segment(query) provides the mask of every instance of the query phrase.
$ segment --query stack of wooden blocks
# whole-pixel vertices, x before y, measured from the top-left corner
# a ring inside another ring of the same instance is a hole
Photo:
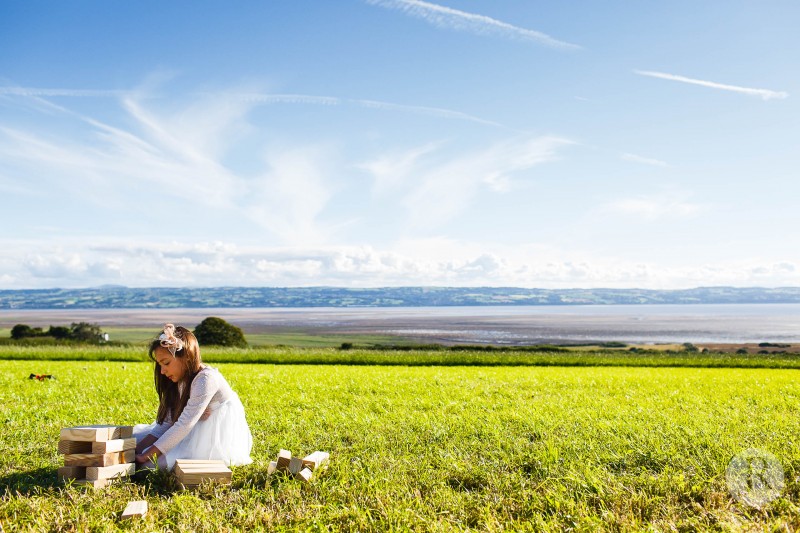
[[[303,481],[309,482],[312,476],[313,471],[317,470],[326,464],[329,459],[329,453],[321,451],[316,451],[302,459],[292,456],[291,451],[280,449],[277,460],[270,462],[268,469],[268,474],[270,475],[275,472],[286,472]]]
[[[206,481],[212,481],[225,484],[231,484],[232,471],[225,464],[222,460],[208,460],[178,459],[175,461],[174,472],[179,482],[185,487],[195,487]]]
[[[58,452],[64,456],[64,466],[58,469],[59,480],[74,480],[74,484],[89,485],[99,489],[117,480],[135,473],[135,455],[136,439],[132,437],[133,426],[96,425],[65,428],[61,429]]]

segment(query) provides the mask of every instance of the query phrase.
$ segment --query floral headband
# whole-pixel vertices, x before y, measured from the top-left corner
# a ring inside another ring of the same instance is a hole
[[[165,324],[163,333],[159,337],[160,346],[161,346],[169,350],[173,357],[175,357],[177,351],[183,350],[184,344],[183,340],[175,336],[175,326],[172,324]]]

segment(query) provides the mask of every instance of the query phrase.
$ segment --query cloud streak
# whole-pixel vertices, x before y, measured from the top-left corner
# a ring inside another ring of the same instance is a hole
[[[78,97],[101,98],[113,98],[123,96],[129,91],[113,90],[72,89],[48,88],[41,88],[19,87],[7,86],[5,87],[0,87],[0,95],[15,96],[40,97]]]
[[[389,111],[404,112],[441,118],[463,120],[490,126],[504,128],[502,124],[458,111],[442,108],[399,104],[376,100],[344,98],[299,94],[243,94],[238,96],[246,100],[259,103],[272,104],[276,103],[322,105],[328,106],[349,105],[365,108]]]
[[[387,111],[401,112],[447,119],[463,120],[494,127],[505,128],[502,124],[466,113],[451,109],[426,106],[401,104],[371,99],[342,98],[333,96],[301,94],[237,93],[211,93],[205,92],[192,95],[212,99],[240,99],[247,103],[264,104],[290,104],[332,106],[350,106]],[[35,88],[6,86],[0,88],[0,95],[28,97],[40,99],[46,97],[101,98],[121,98],[126,101],[133,101],[134,91],[126,91],[82,89]],[[45,105],[53,106],[44,100],[39,101]],[[65,111],[62,107],[58,110]]]
[[[644,76],[697,85],[710,88],[734,92],[751,96],[757,96],[764,100],[779,99],[785,99],[790,95],[786,92],[769,90],[770,89],[751,88],[725,84],[709,81],[702,80],[671,74],[653,71],[634,70],[635,73]]]
[[[419,0],[364,0],[369,4],[396,10],[421,19],[437,27],[469,32],[482,35],[496,35],[509,38],[536,42],[553,48],[564,49],[581,49],[578,45],[556,39],[544,33],[534,30],[523,28],[483,15],[463,11]]]

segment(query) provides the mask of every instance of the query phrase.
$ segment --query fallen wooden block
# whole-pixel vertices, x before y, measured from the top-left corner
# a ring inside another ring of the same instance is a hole
[[[329,458],[329,453],[321,451],[315,451],[315,452],[305,457],[302,461],[303,465],[313,471],[323,466],[328,462]]]
[[[284,471],[288,470],[292,457],[291,451],[280,449],[276,463],[277,470]]]
[[[99,425],[90,425],[88,426],[81,426],[69,428],[62,428],[60,434],[60,439],[70,441],[79,441],[96,442],[128,438],[132,436],[133,426]]]
[[[135,462],[135,450],[131,449],[123,452],[116,452],[104,454],[70,454],[64,456],[64,464],[67,466],[103,467]]]
[[[293,456],[290,460],[288,469],[290,474],[297,475],[303,468],[303,461],[299,458]]]
[[[307,467],[305,467],[299,472],[295,475],[296,478],[301,480],[305,482],[309,482],[313,474],[311,470]]]
[[[212,481],[227,484],[231,483],[232,471],[220,460],[196,460],[178,459],[175,463],[174,472],[179,481],[185,486],[196,486],[207,481]]]
[[[71,479],[85,479],[86,475],[86,467],[72,466],[65,466],[58,468],[57,474],[58,480],[63,481]]]
[[[277,470],[277,462],[275,461],[271,461],[268,466],[268,470],[266,474],[271,475]]]
[[[114,452],[121,452],[135,449],[137,443],[135,438],[131,437],[129,438],[123,438],[105,441],[95,442],[91,442],[91,453],[98,454],[102,454]],[[74,452],[78,454],[83,452]]]
[[[148,510],[148,506],[147,501],[143,500],[137,501],[132,501],[128,503],[126,507],[121,516],[121,520],[126,520],[131,519],[137,517],[142,517],[146,514]]]
[[[123,464],[100,467],[87,467],[86,472],[86,479],[90,480],[109,479],[117,477],[126,477],[135,473],[135,463],[125,463]]]

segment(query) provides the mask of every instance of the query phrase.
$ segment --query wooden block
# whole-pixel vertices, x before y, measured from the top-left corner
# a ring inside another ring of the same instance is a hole
[[[232,472],[225,464],[222,460],[192,460],[180,459],[175,462],[174,472],[179,481],[186,486],[195,486],[207,481],[213,481],[227,484],[231,482]]]
[[[85,479],[86,475],[86,467],[72,466],[63,466],[58,469],[57,474],[59,480],[62,481],[70,479]]]
[[[136,439],[131,437],[91,443],[91,453],[98,454],[102,454],[114,452],[120,452],[135,449],[137,444]],[[89,453],[87,452],[69,452],[72,453]]]
[[[93,446],[91,442],[67,440],[60,440],[58,446],[58,453],[63,455],[70,454],[76,454],[93,453]]]
[[[124,520],[131,519],[137,517],[142,517],[146,514],[148,510],[148,506],[147,501],[143,500],[137,501],[132,501],[128,503],[126,507],[121,516],[121,519]]]
[[[230,472],[226,474],[227,473],[197,473],[177,478],[181,483],[188,486],[194,486],[199,485],[204,482],[214,482],[224,484],[231,484],[231,477]]]
[[[112,479],[96,479],[98,480],[81,479],[72,481],[72,484],[78,486],[90,486],[94,488],[103,488],[108,486],[118,481],[120,478],[114,478]]]
[[[271,475],[276,471],[277,467],[277,463],[276,461],[272,461],[269,463],[267,475]]]
[[[69,428],[62,428],[60,434],[60,439],[65,440],[94,442],[98,442],[111,440],[128,438],[132,436],[133,426],[97,425],[89,425]]]
[[[302,461],[304,466],[308,468],[313,471],[321,467],[327,463],[329,459],[329,453],[321,451],[315,451],[315,452],[305,457]]]
[[[303,462],[300,458],[292,457],[288,468],[289,469],[289,473],[293,475],[297,475],[303,468]]]
[[[281,449],[278,456],[276,463],[277,463],[277,469],[283,471],[288,470],[289,465],[292,458],[292,455],[290,451]]]
[[[193,467],[182,465],[176,465],[174,468],[174,472],[178,477],[185,475],[199,473],[215,473],[219,472],[224,473],[228,473],[232,471],[223,465],[208,465],[204,467],[198,466]]]
[[[86,478],[88,480],[109,479],[117,477],[123,477],[131,475],[135,473],[135,463],[126,463],[122,464],[102,467],[87,467]]]
[[[122,464],[125,463],[131,463],[135,461],[135,450],[128,450],[123,452],[116,452],[104,454],[70,454],[64,456],[64,465],[69,466],[102,467]]]
[[[306,467],[296,474],[295,477],[305,482],[309,482],[313,474],[311,470],[307,467]]]

